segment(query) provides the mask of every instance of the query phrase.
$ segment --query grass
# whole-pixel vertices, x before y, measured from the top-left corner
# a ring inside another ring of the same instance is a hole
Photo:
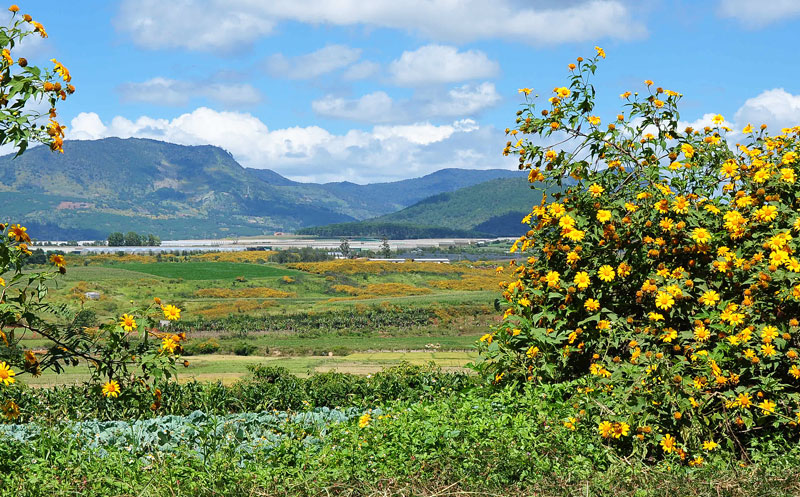
[[[131,263],[115,264],[115,268],[144,273],[164,278],[191,280],[211,280],[222,279],[231,280],[239,276],[247,278],[256,278],[290,276],[296,276],[303,273],[298,271],[270,265],[221,262],[186,262],[184,263],[159,263],[153,264]]]
[[[178,381],[187,381],[194,379],[201,381],[221,381],[226,384],[231,384],[248,374],[248,366],[262,364],[285,367],[293,374],[304,376],[318,372],[334,371],[357,374],[372,374],[403,362],[418,365],[435,364],[445,370],[465,370],[465,366],[477,357],[477,353],[464,351],[430,352],[370,352],[356,353],[340,357],[318,356],[289,357],[271,356],[244,356],[213,354],[186,357],[190,364],[188,368],[178,367]],[[31,386],[44,387],[81,383],[90,378],[85,364],[74,367],[69,367],[61,374],[46,372],[37,378],[26,375],[18,375],[18,381]]]

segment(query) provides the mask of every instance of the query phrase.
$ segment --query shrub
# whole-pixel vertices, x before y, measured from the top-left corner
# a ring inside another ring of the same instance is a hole
[[[233,347],[233,351],[235,355],[242,356],[248,356],[253,354],[257,349],[255,345],[245,342],[237,342]]]
[[[703,129],[679,128],[678,103],[682,95],[645,81],[644,92],[621,94],[626,109],[604,128],[593,114],[595,90],[589,81],[603,52],[598,48],[598,56],[571,66],[570,86],[555,89],[546,109],[540,110],[525,88],[526,105],[518,112],[517,129],[507,131],[517,143],[508,142],[504,154],[515,154],[536,189],[561,192],[545,197],[523,221],[531,228],[511,247],[529,256],[502,293],[507,303],[502,325],[479,341],[484,360],[480,366],[497,384],[510,381],[557,382],[579,379],[574,415],[565,421],[568,430],[578,423],[591,423],[604,440],[624,450],[661,455],[697,465],[720,443],[742,452],[768,436],[785,436],[796,428],[800,409],[800,369],[798,365],[798,316],[800,309],[800,262],[796,257],[800,199],[797,182],[800,126],[769,136],[765,127],[745,126],[735,148],[728,141],[730,130],[718,114]],[[552,142],[566,140],[559,150],[536,144],[528,136]]]
[[[190,342],[183,346],[183,354],[188,356],[193,355],[198,355],[213,354],[219,351],[220,345],[215,339],[209,339],[202,342]]]

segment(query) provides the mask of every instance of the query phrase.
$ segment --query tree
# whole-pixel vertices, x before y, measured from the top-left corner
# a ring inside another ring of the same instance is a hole
[[[140,235],[133,231],[129,231],[129,232],[125,234],[124,241],[124,246],[142,246],[142,240]]]
[[[121,246],[125,245],[125,236],[120,232],[111,232],[108,237],[108,246]]]
[[[391,257],[391,249],[388,242],[388,239],[384,237],[381,244],[380,248],[380,252],[383,257],[387,258]]]
[[[40,375],[45,369],[61,373],[66,365],[79,365],[82,361],[90,368],[92,390],[112,401],[119,396],[134,395],[148,400],[143,405],[158,407],[160,396],[153,401],[154,386],[172,376],[183,336],[157,332],[161,312],[167,320],[179,319],[181,310],[171,305],[162,305],[160,300],[130,310],[122,316],[87,332],[87,317],[62,304],[54,305],[47,300],[52,281],[67,272],[67,260],[61,253],[51,253],[48,258],[51,268],[39,271],[23,271],[24,265],[33,254],[29,248],[32,241],[26,227],[16,224],[0,223],[0,285],[3,294],[0,309],[0,396],[20,375]],[[53,58],[53,69],[32,66],[25,58],[15,58],[13,52],[27,36],[36,35],[47,38],[45,28],[28,14],[18,15],[19,7],[12,4],[10,26],[0,26],[0,144],[13,147],[18,155],[23,154],[30,143],[42,143],[53,151],[63,153],[64,128],[56,120],[58,104],[74,92],[69,70]],[[20,416],[20,407],[12,399],[0,400],[0,409],[9,420]],[[44,350],[30,350],[23,338],[35,334],[49,341],[51,345]],[[49,119],[48,124],[39,124],[43,119]]]
[[[161,244],[161,240],[159,237],[152,234],[147,235],[147,243],[146,241],[147,246],[160,246]]]
[[[339,249],[341,253],[344,258],[348,259],[352,256],[352,251],[349,242],[347,238],[342,238],[340,244]]]

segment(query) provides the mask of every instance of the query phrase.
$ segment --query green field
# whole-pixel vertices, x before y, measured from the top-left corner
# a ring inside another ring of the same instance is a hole
[[[261,278],[289,276],[297,276],[301,272],[269,265],[222,262],[186,262],[184,263],[161,263],[151,264],[129,263],[114,264],[114,268],[148,274],[165,278],[192,280],[202,280],[233,279],[240,276],[248,278]]]
[[[466,371],[466,365],[477,357],[477,353],[464,351],[458,352],[386,352],[354,353],[343,357],[315,356],[291,357],[269,356],[204,355],[187,357],[189,364],[188,368],[178,367],[178,381],[182,382],[191,380],[221,382],[230,384],[244,377],[249,373],[248,366],[261,365],[280,366],[299,376],[307,376],[315,373],[332,371],[356,374],[372,374],[403,362],[416,365],[434,365],[446,371]],[[82,383],[90,378],[85,364],[74,367],[69,367],[61,374],[46,372],[38,377],[23,375],[18,376],[19,382],[31,386],[44,387]]]

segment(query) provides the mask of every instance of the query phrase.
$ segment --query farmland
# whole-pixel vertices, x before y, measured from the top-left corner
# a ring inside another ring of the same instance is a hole
[[[151,301],[155,296],[183,308],[182,320],[172,326],[188,335],[182,349],[189,366],[178,370],[178,381],[221,381],[227,385],[246,375],[248,366],[267,364],[282,367],[300,376],[329,371],[370,374],[403,362],[421,365],[430,363],[449,371],[465,371],[465,366],[478,356],[473,351],[475,341],[496,318],[493,308],[497,285],[502,279],[491,262],[445,264],[368,262],[364,260],[285,264],[267,263],[268,252],[238,252],[174,256],[108,255],[68,256],[68,272],[51,284],[50,297],[55,302],[83,312],[91,326],[128,312],[131,302]],[[20,381],[35,387],[79,383],[89,378],[85,365],[79,364],[58,375],[48,372],[38,377],[20,377]],[[27,348],[48,348],[47,340],[30,335],[23,342]]]

